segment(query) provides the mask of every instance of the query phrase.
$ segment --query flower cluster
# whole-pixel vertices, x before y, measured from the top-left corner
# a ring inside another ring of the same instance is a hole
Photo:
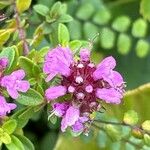
[[[0,61],[0,90],[1,88],[0,97],[0,117],[3,117],[7,115],[7,113],[10,113],[10,111],[16,108],[16,104],[11,103],[7,103],[5,99],[2,95],[2,92],[3,88],[7,88],[6,89],[8,93],[13,99],[17,99],[19,95],[18,91],[21,92],[27,92],[27,91],[30,87],[30,85],[28,81],[22,80],[25,76],[25,74],[24,70],[18,70],[13,72],[9,75],[3,75],[3,73],[6,68],[8,63],[8,59],[6,58],[1,58]]]
[[[99,100],[105,101],[107,103],[112,103],[119,104],[123,96],[124,90],[124,82],[122,76],[118,72],[113,70],[116,66],[116,62],[114,58],[110,56],[104,59],[100,64],[96,66],[90,59],[90,51],[87,49],[80,49],[80,59],[76,61],[73,59],[73,55],[71,51],[68,47],[63,47],[59,46],[49,51],[45,58],[45,60],[43,68],[43,72],[49,76],[46,79],[47,82],[53,79],[57,75],[61,76],[61,84],[56,86],[49,87],[45,92],[45,96],[48,102],[52,102],[53,109],[53,113],[57,116],[62,117],[61,126],[61,130],[64,132],[69,126],[75,132],[84,132],[86,129],[86,124],[91,122],[90,114],[96,111],[100,110],[101,106]],[[68,101],[60,102],[54,101],[54,100],[66,94],[71,94],[71,99],[66,100]]]

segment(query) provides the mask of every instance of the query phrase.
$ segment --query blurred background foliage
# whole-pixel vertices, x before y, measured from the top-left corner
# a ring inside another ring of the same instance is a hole
[[[93,59],[98,63],[100,59],[108,55],[113,55],[117,60],[117,70],[122,73],[127,84],[127,89],[132,91],[127,92],[124,99],[124,104],[117,106],[105,105],[106,110],[105,113],[98,113],[97,116],[104,120],[113,121],[122,121],[125,116],[124,113],[131,109],[135,110],[139,114],[129,112],[129,116],[131,115],[136,124],[141,124],[146,120],[150,119],[150,111],[149,109],[150,103],[149,99],[150,95],[150,85],[147,84],[138,88],[137,87],[150,81],[150,24],[150,0],[63,0],[59,2],[56,0],[28,0],[19,5],[18,14],[20,17],[20,27],[14,17],[14,9],[13,0],[0,0],[0,13],[5,15],[0,22],[0,49],[4,48],[8,46],[16,45],[20,56],[23,52],[22,48],[24,39],[19,40],[19,34],[16,28],[24,29],[26,32],[24,36],[29,44],[29,48],[32,50],[27,57],[37,64],[42,62],[43,58],[49,47],[53,47],[59,44],[65,45],[69,44],[72,49],[89,46],[86,41],[91,41],[96,35],[96,37],[93,41]],[[127,127],[122,127],[107,125],[103,125],[99,128],[96,124],[92,129],[88,136],[82,135],[79,137],[74,138],[69,134],[59,135],[59,128],[60,120],[56,120],[56,118],[52,118],[51,122],[47,123],[47,115],[45,115],[45,110],[41,110],[31,119],[25,129],[25,134],[34,144],[36,150],[50,150],[55,148],[55,150],[96,150],[100,149],[109,150],[127,150],[142,149],[149,150],[148,146],[150,145],[150,136],[143,134],[139,131],[133,130],[132,131]],[[34,77],[33,75],[30,82],[34,84]],[[148,145],[143,147],[143,142]],[[40,50],[39,53],[34,50]],[[19,63],[23,62],[22,58]],[[139,119],[136,119],[138,114]],[[30,7],[28,10],[28,4]],[[39,87],[39,91],[42,92]],[[129,141],[126,140],[127,137]]]

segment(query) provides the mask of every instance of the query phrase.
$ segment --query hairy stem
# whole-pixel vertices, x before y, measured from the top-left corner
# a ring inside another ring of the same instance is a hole
[[[125,138],[120,139],[123,141],[121,142],[126,142],[132,145],[138,149],[141,149],[143,147]],[[97,129],[99,130],[103,130],[101,131],[106,132],[104,128],[101,127],[96,124],[93,123],[92,126]]]
[[[22,26],[21,28],[21,23],[18,11],[15,3],[14,5],[15,16],[17,27],[17,29],[19,33],[19,39],[22,41],[23,45],[23,51],[24,55],[27,55],[29,51],[28,42],[26,40],[26,35],[24,30]]]
[[[150,133],[137,126],[133,126],[128,124],[117,122],[112,122],[101,120],[94,120],[95,122],[104,124],[108,124],[120,126],[124,126],[128,127],[132,129],[137,129],[144,134],[146,134],[150,135]]]

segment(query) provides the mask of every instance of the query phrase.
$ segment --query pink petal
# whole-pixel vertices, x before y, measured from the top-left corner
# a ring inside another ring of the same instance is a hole
[[[20,81],[17,86],[18,86],[17,89],[18,91],[23,92],[27,92],[29,90],[30,86],[29,82],[27,81]]]
[[[0,96],[0,117],[6,116],[8,112],[9,114],[10,112],[10,111],[16,108],[16,104],[11,103],[7,103],[4,97],[2,96]]]
[[[48,100],[52,100],[57,99],[57,98],[66,94],[66,90],[67,91],[65,86],[57,86],[53,87],[50,87],[50,88],[46,90],[45,95],[47,99]]]
[[[7,91],[10,96],[14,99],[17,99],[19,96],[19,94],[17,90],[15,89],[11,89],[13,88],[9,89],[11,88],[7,88]]]
[[[114,69],[116,65],[116,63],[115,59],[111,56],[106,58],[97,66],[97,69],[96,70],[93,74],[93,76],[95,80],[100,79],[101,79],[110,75],[113,68]]]
[[[81,61],[89,61],[90,59],[90,50],[86,49],[81,49],[80,53],[80,57]]]
[[[70,66],[73,62],[73,56],[69,48],[65,48],[58,46],[57,48],[53,49],[50,51],[48,53],[45,58],[45,60],[43,68],[43,72],[46,74],[50,74],[50,75],[47,80],[49,80],[53,78],[56,74],[60,74],[66,76],[70,75]]]
[[[5,69],[7,67],[8,63],[8,59],[6,58],[0,58],[0,67],[1,69]]]
[[[75,124],[75,123],[79,118],[79,109],[72,106],[70,106],[67,110],[65,115],[62,120],[61,125],[61,129],[63,133],[69,125],[70,126],[71,126]]]
[[[20,80],[24,78],[25,77],[25,73],[24,70],[20,69],[21,70],[14,71],[11,75],[15,77],[15,78]]]
[[[102,88],[104,89],[97,89],[96,94],[97,97],[107,102],[108,103],[112,103],[119,104],[120,103],[123,96],[123,95],[116,90],[112,88],[110,89],[106,89]]]

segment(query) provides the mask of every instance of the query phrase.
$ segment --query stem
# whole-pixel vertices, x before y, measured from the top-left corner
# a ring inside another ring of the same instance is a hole
[[[141,149],[143,147],[125,138],[122,138],[122,141],[125,142],[126,142],[132,145],[138,149]],[[92,126],[99,130],[101,130],[106,133],[107,132],[103,129],[105,128],[100,127],[97,125],[93,123]]]
[[[24,55],[27,55],[29,51],[28,42],[26,40],[26,35],[24,30],[21,26],[21,23],[18,11],[15,3],[14,5],[15,17],[16,21],[17,29],[19,33],[19,37],[23,44],[23,49]]]
[[[147,134],[150,135],[150,133],[137,126],[133,126],[128,124],[116,122],[112,122],[101,120],[93,120],[98,123],[109,124],[120,126],[124,126],[128,127],[132,129],[137,129],[143,133],[143,134]]]

